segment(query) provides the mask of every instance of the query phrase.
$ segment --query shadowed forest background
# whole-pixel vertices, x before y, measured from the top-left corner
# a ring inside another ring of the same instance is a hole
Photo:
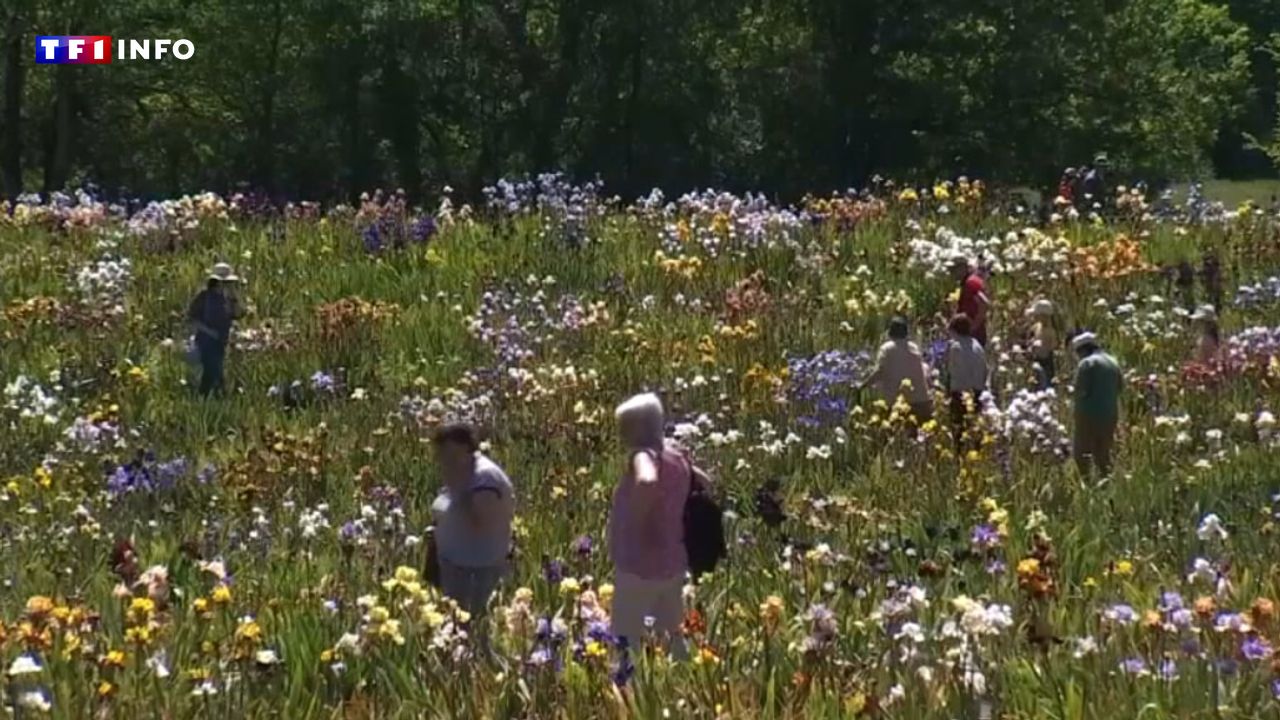
[[[469,195],[498,176],[561,169],[579,178],[599,176],[625,198],[658,186],[674,191],[708,185],[765,190],[783,197],[861,184],[874,173],[923,179],[966,173],[1047,188],[1062,170],[1105,150],[1117,169],[1155,183],[1201,176],[1256,177],[1274,174],[1268,151],[1276,115],[1275,39],[1280,31],[1280,0],[501,0],[82,0],[75,2],[8,0],[0,5],[3,38],[0,167],[6,197],[91,183],[110,194],[167,195],[196,190],[256,189],[278,197],[344,199],[374,187],[403,187],[415,198],[449,184]],[[108,34],[125,38],[186,37],[197,45],[192,61],[120,61],[108,66],[36,66],[33,47],[36,34]]]

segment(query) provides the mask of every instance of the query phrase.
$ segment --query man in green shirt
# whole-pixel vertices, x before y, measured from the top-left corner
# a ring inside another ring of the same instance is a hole
[[[1094,334],[1085,332],[1072,339],[1072,346],[1080,360],[1075,377],[1073,455],[1081,474],[1087,476],[1095,466],[1103,477],[1107,476],[1111,468],[1111,455],[1114,445],[1119,413],[1119,398],[1123,385],[1122,371],[1114,357],[1102,351]]]

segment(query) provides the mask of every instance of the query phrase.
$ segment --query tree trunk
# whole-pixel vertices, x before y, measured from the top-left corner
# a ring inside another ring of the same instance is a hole
[[[631,52],[629,72],[630,78],[630,90],[627,97],[623,128],[623,137],[625,190],[632,193],[636,189],[634,159],[635,161],[635,124],[640,105],[639,100],[644,79],[645,57],[645,9],[641,3],[637,2],[632,4],[634,28],[634,45]]]
[[[43,190],[45,194],[65,188],[69,175],[71,164],[73,143],[75,103],[75,67],[68,65],[59,65],[55,74],[55,97],[54,118],[52,133],[47,149]]]
[[[361,87],[362,69],[354,59],[362,49],[353,48],[348,57],[344,81],[344,114],[346,122],[346,144],[347,165],[349,169],[349,180],[348,193],[352,202],[358,202],[360,193],[370,189],[366,187],[366,160],[361,140]]]
[[[277,94],[280,51],[284,20],[284,10],[280,0],[276,0],[272,6],[272,25],[268,49],[266,77],[262,80],[261,105],[259,111],[259,126],[257,130],[257,185],[269,194],[273,194],[276,188],[275,165],[276,144],[274,135],[275,127],[275,102]]]
[[[16,10],[9,16],[4,42],[5,74],[2,130],[0,136],[0,177],[2,177],[4,194],[12,200],[22,193],[21,139],[21,108],[26,68],[23,62],[22,23]]]
[[[579,75],[579,62],[582,31],[586,21],[583,10],[578,2],[566,2],[562,8],[558,19],[559,51],[559,61],[550,89],[541,105],[532,154],[534,171],[548,170],[554,162],[555,145],[563,125],[568,95],[574,81]]]
[[[398,50],[392,49],[383,64],[381,95],[383,124],[394,149],[399,184],[407,193],[411,201],[418,201],[423,190],[421,169],[419,164],[421,139],[418,111],[418,89],[416,80],[403,69]]]

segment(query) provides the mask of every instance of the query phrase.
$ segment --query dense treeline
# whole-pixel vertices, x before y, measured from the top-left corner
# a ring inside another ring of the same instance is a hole
[[[967,172],[1044,185],[1064,166],[1080,164],[1101,149],[1118,165],[1154,181],[1219,170],[1242,172],[1270,169],[1264,153],[1245,148],[1252,136],[1266,143],[1275,113],[1275,70],[1268,40],[1280,23],[1280,0],[1236,0],[1233,8],[1208,0],[118,0],[7,0],[0,8],[3,36],[0,170],[6,195],[92,182],[107,190],[143,194],[249,186],[281,196],[342,197],[377,185],[402,186],[415,195],[448,184],[471,192],[500,175],[559,168],[578,176],[600,175],[622,194],[710,185],[762,188],[783,194],[862,183],[872,172],[920,177]],[[198,51],[192,61],[120,62],[107,66],[34,65],[34,35],[71,33],[192,39]]]

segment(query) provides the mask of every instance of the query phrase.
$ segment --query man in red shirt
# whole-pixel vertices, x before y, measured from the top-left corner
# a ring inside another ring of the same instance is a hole
[[[979,273],[974,270],[966,256],[958,254],[952,257],[951,267],[953,277],[962,284],[956,312],[964,314],[973,320],[971,336],[985,348],[987,344],[987,318],[990,302],[985,281]]]

